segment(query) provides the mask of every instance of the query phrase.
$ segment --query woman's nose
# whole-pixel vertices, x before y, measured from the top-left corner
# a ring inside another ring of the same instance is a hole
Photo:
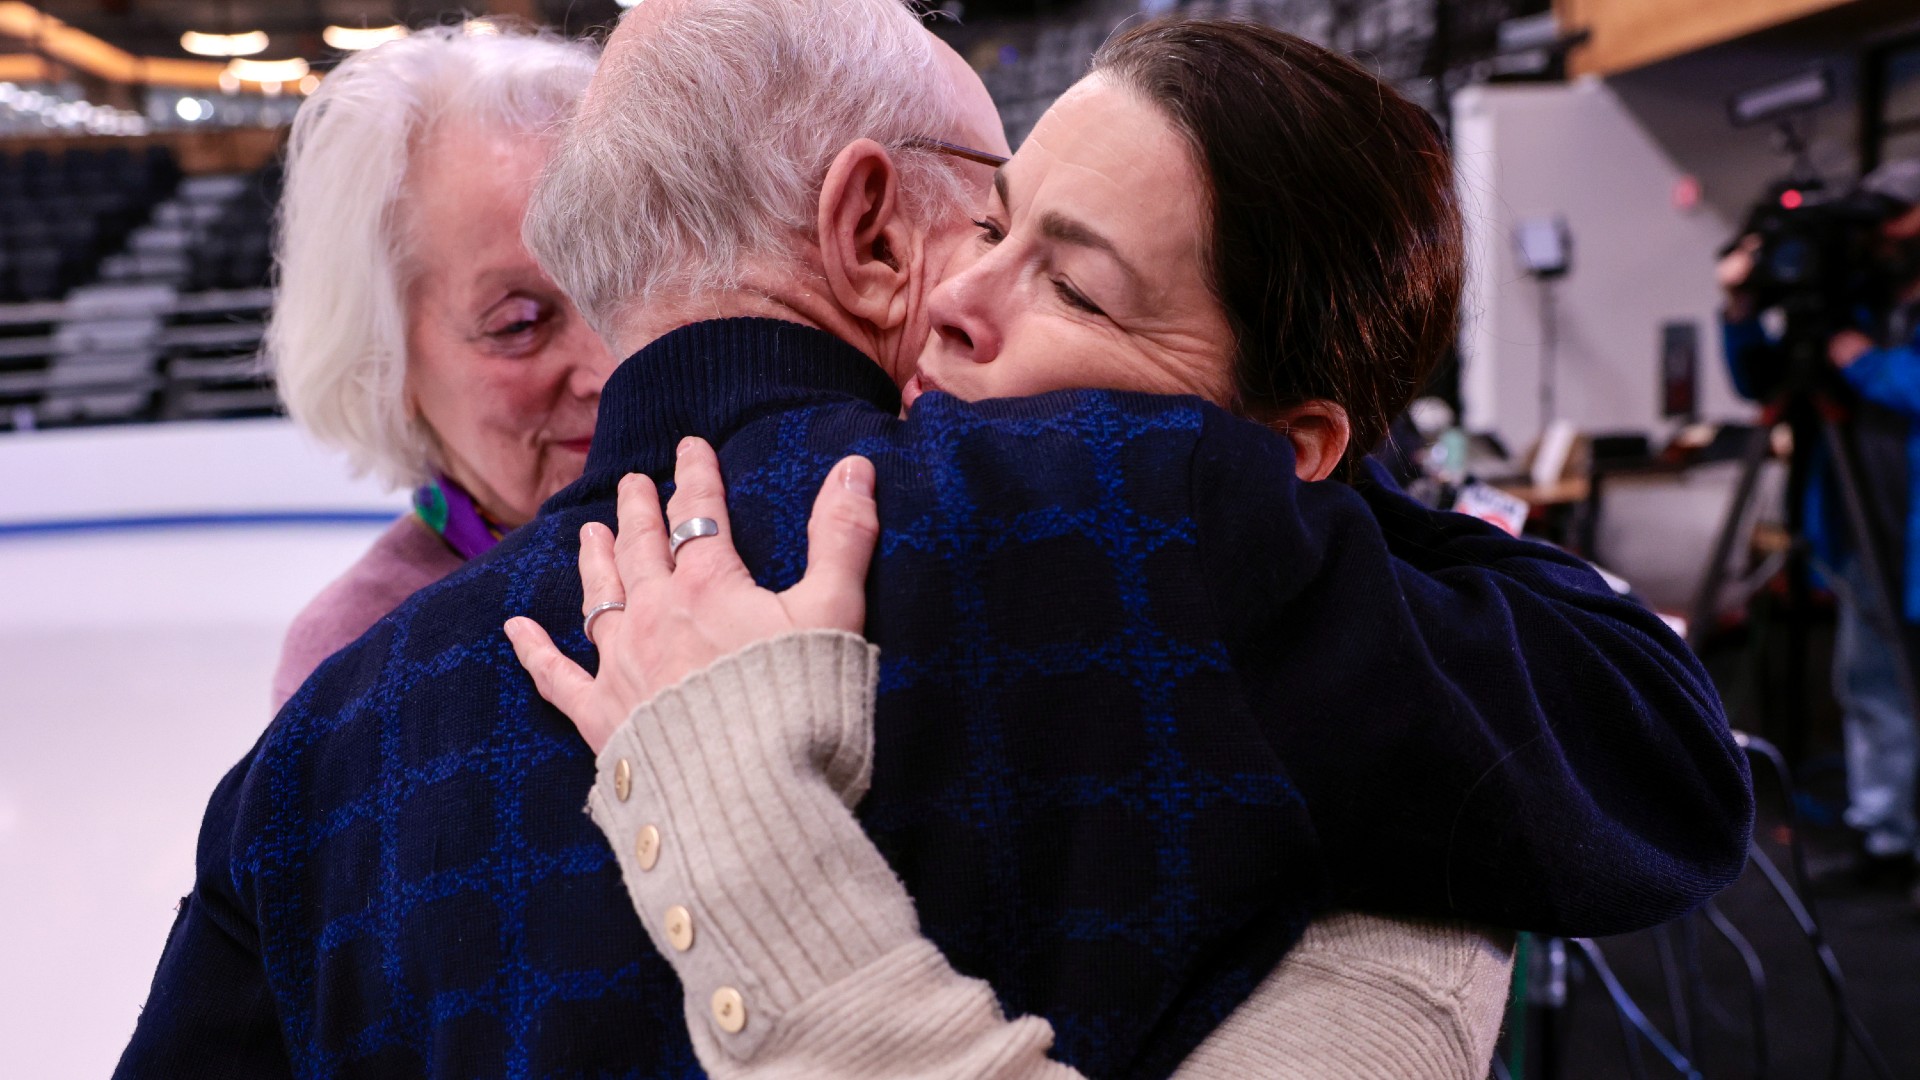
[[[982,259],[948,279],[936,288],[929,301],[931,322],[943,345],[958,358],[976,363],[989,363],[996,357],[1000,346],[1000,334],[992,303],[991,257]]]
[[[574,360],[568,376],[568,390],[579,398],[597,398],[618,363],[601,339],[590,330],[581,327],[576,330],[579,339],[574,343]]]

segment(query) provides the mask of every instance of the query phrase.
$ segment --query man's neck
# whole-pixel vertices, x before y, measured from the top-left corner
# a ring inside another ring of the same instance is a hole
[[[710,291],[696,296],[656,303],[621,320],[613,344],[621,357],[631,356],[674,329],[708,320],[753,317],[780,319],[823,330],[864,353],[891,374],[884,341],[870,324],[847,313],[834,301],[817,274],[801,271],[763,277],[775,283],[764,285],[752,280],[738,287]]]
[[[719,443],[747,417],[777,401],[789,408],[805,401],[863,401],[889,415],[899,410],[899,391],[883,370],[866,355],[834,335],[783,315],[697,319],[647,344],[642,353],[613,372],[602,389],[597,426],[582,480],[568,489],[572,499],[609,497],[620,476],[637,471],[662,476],[671,472],[675,445],[686,435],[697,435]]]

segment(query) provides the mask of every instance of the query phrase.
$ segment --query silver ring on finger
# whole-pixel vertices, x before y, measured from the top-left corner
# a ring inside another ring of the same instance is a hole
[[[677,560],[678,550],[689,541],[701,538],[717,536],[720,530],[716,520],[704,517],[693,517],[674,527],[670,534],[670,556]]]
[[[624,601],[609,601],[595,606],[584,616],[583,630],[585,635],[590,643],[597,645],[593,637],[593,627],[596,619],[610,612],[626,610],[627,606]]]

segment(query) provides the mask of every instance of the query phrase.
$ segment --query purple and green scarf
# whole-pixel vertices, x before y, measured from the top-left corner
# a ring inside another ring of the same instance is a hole
[[[449,546],[464,559],[470,560],[488,551],[499,542],[506,530],[486,517],[471,496],[459,485],[443,474],[437,474],[433,480],[418,488],[413,495],[413,508],[420,519],[442,537]]]

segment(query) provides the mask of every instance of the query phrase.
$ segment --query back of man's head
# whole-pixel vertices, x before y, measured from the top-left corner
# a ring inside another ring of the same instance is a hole
[[[748,274],[795,261],[814,237],[822,178],[838,153],[853,140],[870,138],[885,146],[897,161],[910,214],[951,207],[967,193],[949,158],[912,146],[915,137],[949,138],[961,124],[935,39],[901,0],[653,0],[632,10],[608,44],[601,66],[528,210],[525,236],[530,249],[602,337],[612,341],[623,311],[741,285]]]

